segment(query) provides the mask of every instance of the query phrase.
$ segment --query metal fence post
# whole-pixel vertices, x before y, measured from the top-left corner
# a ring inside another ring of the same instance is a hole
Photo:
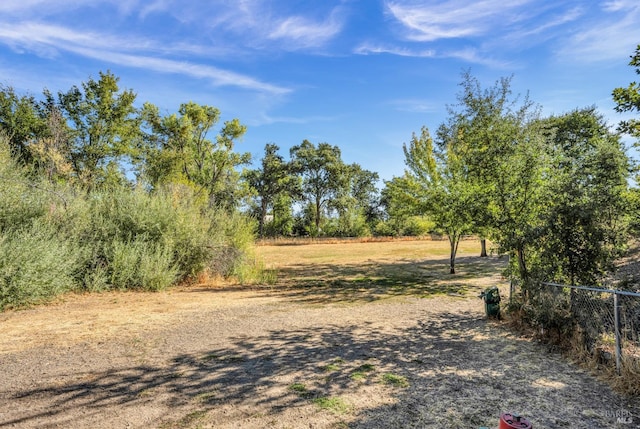
[[[619,300],[618,293],[614,293],[614,313],[615,335],[616,359],[616,366],[617,374],[620,375],[621,373],[622,359],[621,336],[620,317],[620,313]]]

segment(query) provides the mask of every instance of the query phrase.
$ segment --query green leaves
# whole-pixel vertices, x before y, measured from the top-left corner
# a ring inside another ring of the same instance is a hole
[[[626,88],[620,87],[614,89],[612,94],[613,99],[616,104],[615,110],[619,112],[633,112],[640,113],[640,84],[636,82],[631,82]],[[636,137],[640,138],[640,119],[628,119],[630,120],[620,122],[619,129],[624,132]],[[634,67],[637,74],[640,74],[640,45],[638,45],[634,54],[628,64]]]
[[[106,180],[117,171],[124,182],[124,175],[119,164],[123,157],[131,154],[139,135],[139,127],[134,103],[136,96],[132,90],[120,91],[118,84],[119,78],[109,72],[101,73],[98,81],[91,79],[82,84],[82,89],[74,86],[67,93],[58,93],[59,107],[71,127],[69,133],[72,141],[70,157],[75,177],[89,190],[113,180]],[[115,171],[113,165],[117,166]]]
[[[414,134],[408,147],[404,144],[405,162],[409,170],[405,174],[404,178],[397,180],[394,184],[399,192],[404,194],[403,198],[419,212],[427,213],[435,222],[437,227],[445,233],[449,239],[451,245],[450,266],[450,273],[455,274],[455,259],[460,238],[473,229],[473,217],[477,206],[475,196],[477,192],[458,156],[451,150],[447,150],[441,153],[436,157],[431,137],[427,128],[423,127],[419,138]]]
[[[145,137],[142,168],[144,175],[151,185],[156,186],[172,182],[187,182],[208,198],[211,205],[227,206],[231,207],[235,206],[239,189],[239,174],[234,168],[250,162],[250,153],[240,154],[233,151],[235,142],[247,131],[237,118],[226,122],[213,140],[208,137],[213,128],[219,121],[220,111],[214,107],[190,102],[181,104],[177,114],[161,116],[157,107],[149,103],[144,104],[141,114],[141,118],[150,131]]]

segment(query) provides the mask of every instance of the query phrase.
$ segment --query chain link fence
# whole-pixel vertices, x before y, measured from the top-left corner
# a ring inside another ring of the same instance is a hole
[[[528,317],[534,326],[540,327],[541,334],[555,342],[576,347],[584,351],[600,364],[615,366],[618,374],[630,372],[640,376],[640,293],[580,286],[571,286],[552,283],[540,283],[538,287],[531,291],[527,299]]]

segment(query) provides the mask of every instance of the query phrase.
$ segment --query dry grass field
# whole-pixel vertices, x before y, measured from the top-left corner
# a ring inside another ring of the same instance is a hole
[[[486,320],[478,292],[489,285],[506,286],[500,274],[506,261],[496,257],[478,258],[479,244],[473,240],[461,243],[456,276],[448,275],[448,241],[390,241],[259,246],[256,251],[274,277],[271,284],[252,287],[205,283],[158,293],[112,293],[67,296],[50,305],[0,315],[0,427],[25,428],[459,428],[497,427],[500,411],[516,411],[528,417],[536,428],[586,428],[639,427],[640,413],[637,400],[621,396],[587,372],[541,345],[510,331],[502,322]],[[616,421],[621,416],[631,419],[631,426]]]

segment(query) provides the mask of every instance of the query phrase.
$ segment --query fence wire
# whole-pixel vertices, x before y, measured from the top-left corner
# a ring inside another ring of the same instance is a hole
[[[616,364],[619,373],[624,365],[630,368],[640,368],[640,293],[578,286],[571,286],[548,283],[542,283],[539,289],[532,292],[529,302],[535,310],[535,320],[540,327],[568,337],[578,338],[582,342],[581,346],[602,363]]]

